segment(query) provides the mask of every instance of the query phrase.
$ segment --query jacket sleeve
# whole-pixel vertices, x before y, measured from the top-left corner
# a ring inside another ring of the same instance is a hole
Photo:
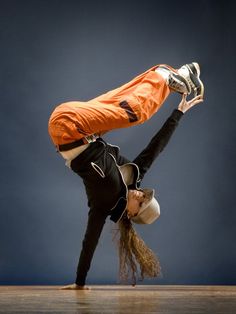
[[[166,121],[162,127],[151,140],[147,146],[133,161],[134,163],[138,165],[140,171],[140,175],[139,180],[142,180],[145,174],[148,170],[154,161],[163,150],[169,141],[178,124],[179,121],[183,115],[183,114],[180,110],[175,109],[171,115]]]
[[[105,215],[101,210],[101,212],[98,210],[90,209],[88,216],[88,220],[87,227],[83,241],[78,265],[77,270],[76,284],[81,286],[85,285],[87,274],[90,268],[91,262],[97,245],[103,228],[106,220],[107,215]]]

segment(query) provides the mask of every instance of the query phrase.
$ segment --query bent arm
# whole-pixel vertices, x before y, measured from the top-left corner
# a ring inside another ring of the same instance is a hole
[[[183,114],[184,113],[179,110],[175,109],[171,115],[167,120],[162,127],[156,134],[152,139],[147,146],[133,161],[134,163],[138,165],[140,172],[140,178],[138,179],[142,180],[145,174],[148,170],[154,161],[163,150],[168,143],[177,126],[179,121],[183,115]]]
[[[104,225],[106,220],[107,215],[106,215],[98,210],[90,210],[89,212],[87,228],[85,234],[82,245],[82,249],[80,255],[77,271],[76,284],[80,286],[84,286],[86,280],[87,274],[90,268],[91,262],[97,245]]]

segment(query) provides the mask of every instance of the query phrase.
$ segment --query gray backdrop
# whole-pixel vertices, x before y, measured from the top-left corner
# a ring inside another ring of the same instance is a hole
[[[201,0],[196,3],[189,1],[82,1],[10,0],[0,2],[0,37],[1,41],[0,58],[1,67],[0,76],[1,173],[0,208],[0,284],[61,284],[73,282],[85,227],[88,208],[82,180],[64,166],[64,161],[55,151],[47,132],[48,117],[56,105],[68,100],[87,100],[124,83],[155,64],[166,63],[176,67],[197,60],[202,66],[202,78],[205,84],[205,102],[187,113],[167,147],[144,180],[144,186],[155,187],[161,206],[161,217],[155,224],[136,228],[147,243],[159,256],[162,267],[162,278],[144,281],[151,284],[236,284],[235,214],[235,106],[235,54],[233,30],[235,26],[235,6],[232,1],[207,1]],[[123,154],[130,158],[134,158],[181,100],[179,95],[172,94],[157,114],[149,121],[143,125],[111,132],[104,137],[107,141],[120,146]],[[116,247],[112,241],[114,225],[108,220],[98,246],[88,278],[90,284],[116,283],[118,266]]]

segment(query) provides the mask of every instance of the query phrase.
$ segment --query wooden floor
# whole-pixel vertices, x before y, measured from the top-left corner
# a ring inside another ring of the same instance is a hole
[[[168,285],[154,286],[118,286],[91,286],[91,291],[71,291],[59,290],[59,286],[0,286],[0,313],[84,313],[121,313],[125,314],[132,313],[143,313],[188,314],[192,313],[197,314],[203,313],[216,314],[236,314],[236,286],[172,286]]]

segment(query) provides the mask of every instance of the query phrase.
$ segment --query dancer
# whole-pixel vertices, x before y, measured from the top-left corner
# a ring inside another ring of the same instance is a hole
[[[160,216],[160,207],[154,195],[154,189],[140,189],[141,182],[145,174],[159,154],[165,147],[184,113],[198,103],[203,101],[204,86],[200,79],[200,66],[196,63],[187,64],[176,70],[167,65],[157,65],[126,84],[118,88],[87,102],[69,102],[58,106],[51,115],[49,122],[49,132],[53,142],[69,167],[83,179],[88,199],[89,210],[87,227],[84,238],[77,270],[77,276],[74,284],[68,285],[62,289],[86,289],[85,282],[95,250],[107,217],[118,224],[120,232],[119,256],[120,260],[120,278],[126,281],[130,280],[134,285],[138,278],[155,277],[160,274],[160,264],[158,258],[145,244],[135,231],[132,222],[146,224],[152,223]],[[149,119],[162,105],[172,90],[184,95],[179,105],[143,151],[131,162],[120,154],[118,147],[106,143],[101,137],[105,133],[110,130],[140,124]],[[187,94],[193,93],[194,98],[188,101],[186,100]],[[140,275],[138,271],[138,265],[140,269]]]

